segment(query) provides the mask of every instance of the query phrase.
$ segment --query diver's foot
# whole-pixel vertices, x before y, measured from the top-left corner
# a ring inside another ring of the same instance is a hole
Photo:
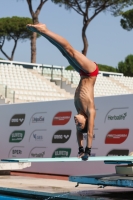
[[[34,25],[32,24],[27,24],[26,27],[33,32],[41,32],[45,33],[45,32],[47,29],[45,24],[39,23]]]
[[[85,152],[83,147],[79,147],[78,158],[82,158],[83,157]]]
[[[88,154],[83,154],[85,155],[80,158],[84,161],[87,161],[90,155]]]
[[[89,158],[91,154],[91,148],[86,147],[85,150],[84,156],[82,156],[82,160],[85,161],[87,161]]]

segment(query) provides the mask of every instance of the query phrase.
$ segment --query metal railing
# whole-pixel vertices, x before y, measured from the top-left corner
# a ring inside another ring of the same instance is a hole
[[[65,79],[64,72],[65,71],[64,67],[57,67],[53,66],[53,65],[48,67],[43,65],[41,66],[40,67],[41,71],[41,75],[44,76],[49,76],[50,77],[50,81],[53,81],[58,79],[61,80],[61,84],[62,86],[62,81],[64,77]],[[71,72],[70,79],[69,79],[72,84],[74,81],[73,71],[75,70],[71,70]],[[60,70],[60,74],[57,75],[54,71],[56,69]],[[46,73],[45,69],[49,69],[49,72],[51,73]]]

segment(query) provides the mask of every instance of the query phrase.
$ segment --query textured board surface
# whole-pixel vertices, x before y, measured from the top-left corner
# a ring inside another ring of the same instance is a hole
[[[82,162],[80,161],[85,162],[85,161],[81,161],[83,160],[76,157],[61,157],[57,158],[19,158],[21,159],[17,158],[3,159],[1,159],[1,162]],[[124,163],[126,164],[133,163],[133,156],[100,156],[102,157],[98,156],[100,157],[88,157],[90,158],[86,161],[88,162],[100,161],[104,161],[106,165],[107,164],[120,164]]]

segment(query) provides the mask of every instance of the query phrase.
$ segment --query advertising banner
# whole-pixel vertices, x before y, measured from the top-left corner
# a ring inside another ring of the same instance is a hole
[[[0,105],[0,159],[7,158],[43,158],[72,157],[76,157],[78,153],[78,145],[76,135],[76,129],[74,121],[74,115],[77,114],[75,109],[73,100],[64,100],[60,101],[55,101],[41,102],[27,103],[4,105]],[[92,156],[122,156],[127,155],[133,150],[132,146],[133,136],[133,95],[121,95],[117,96],[97,97],[95,99],[96,114],[92,150]],[[32,163],[31,167],[23,170],[23,171],[39,173],[61,174],[68,175],[82,175],[115,173],[115,165],[106,165],[102,162],[75,162],[45,163]],[[86,146],[86,134],[84,134],[84,146]]]

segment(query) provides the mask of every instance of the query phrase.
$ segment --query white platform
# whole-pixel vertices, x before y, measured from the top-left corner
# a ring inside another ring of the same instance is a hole
[[[14,162],[0,162],[0,170],[18,170],[26,168],[31,166],[31,163],[29,162],[18,163]]]
[[[133,176],[133,165],[117,165],[119,166],[115,166],[116,172],[116,174],[122,175]]]

